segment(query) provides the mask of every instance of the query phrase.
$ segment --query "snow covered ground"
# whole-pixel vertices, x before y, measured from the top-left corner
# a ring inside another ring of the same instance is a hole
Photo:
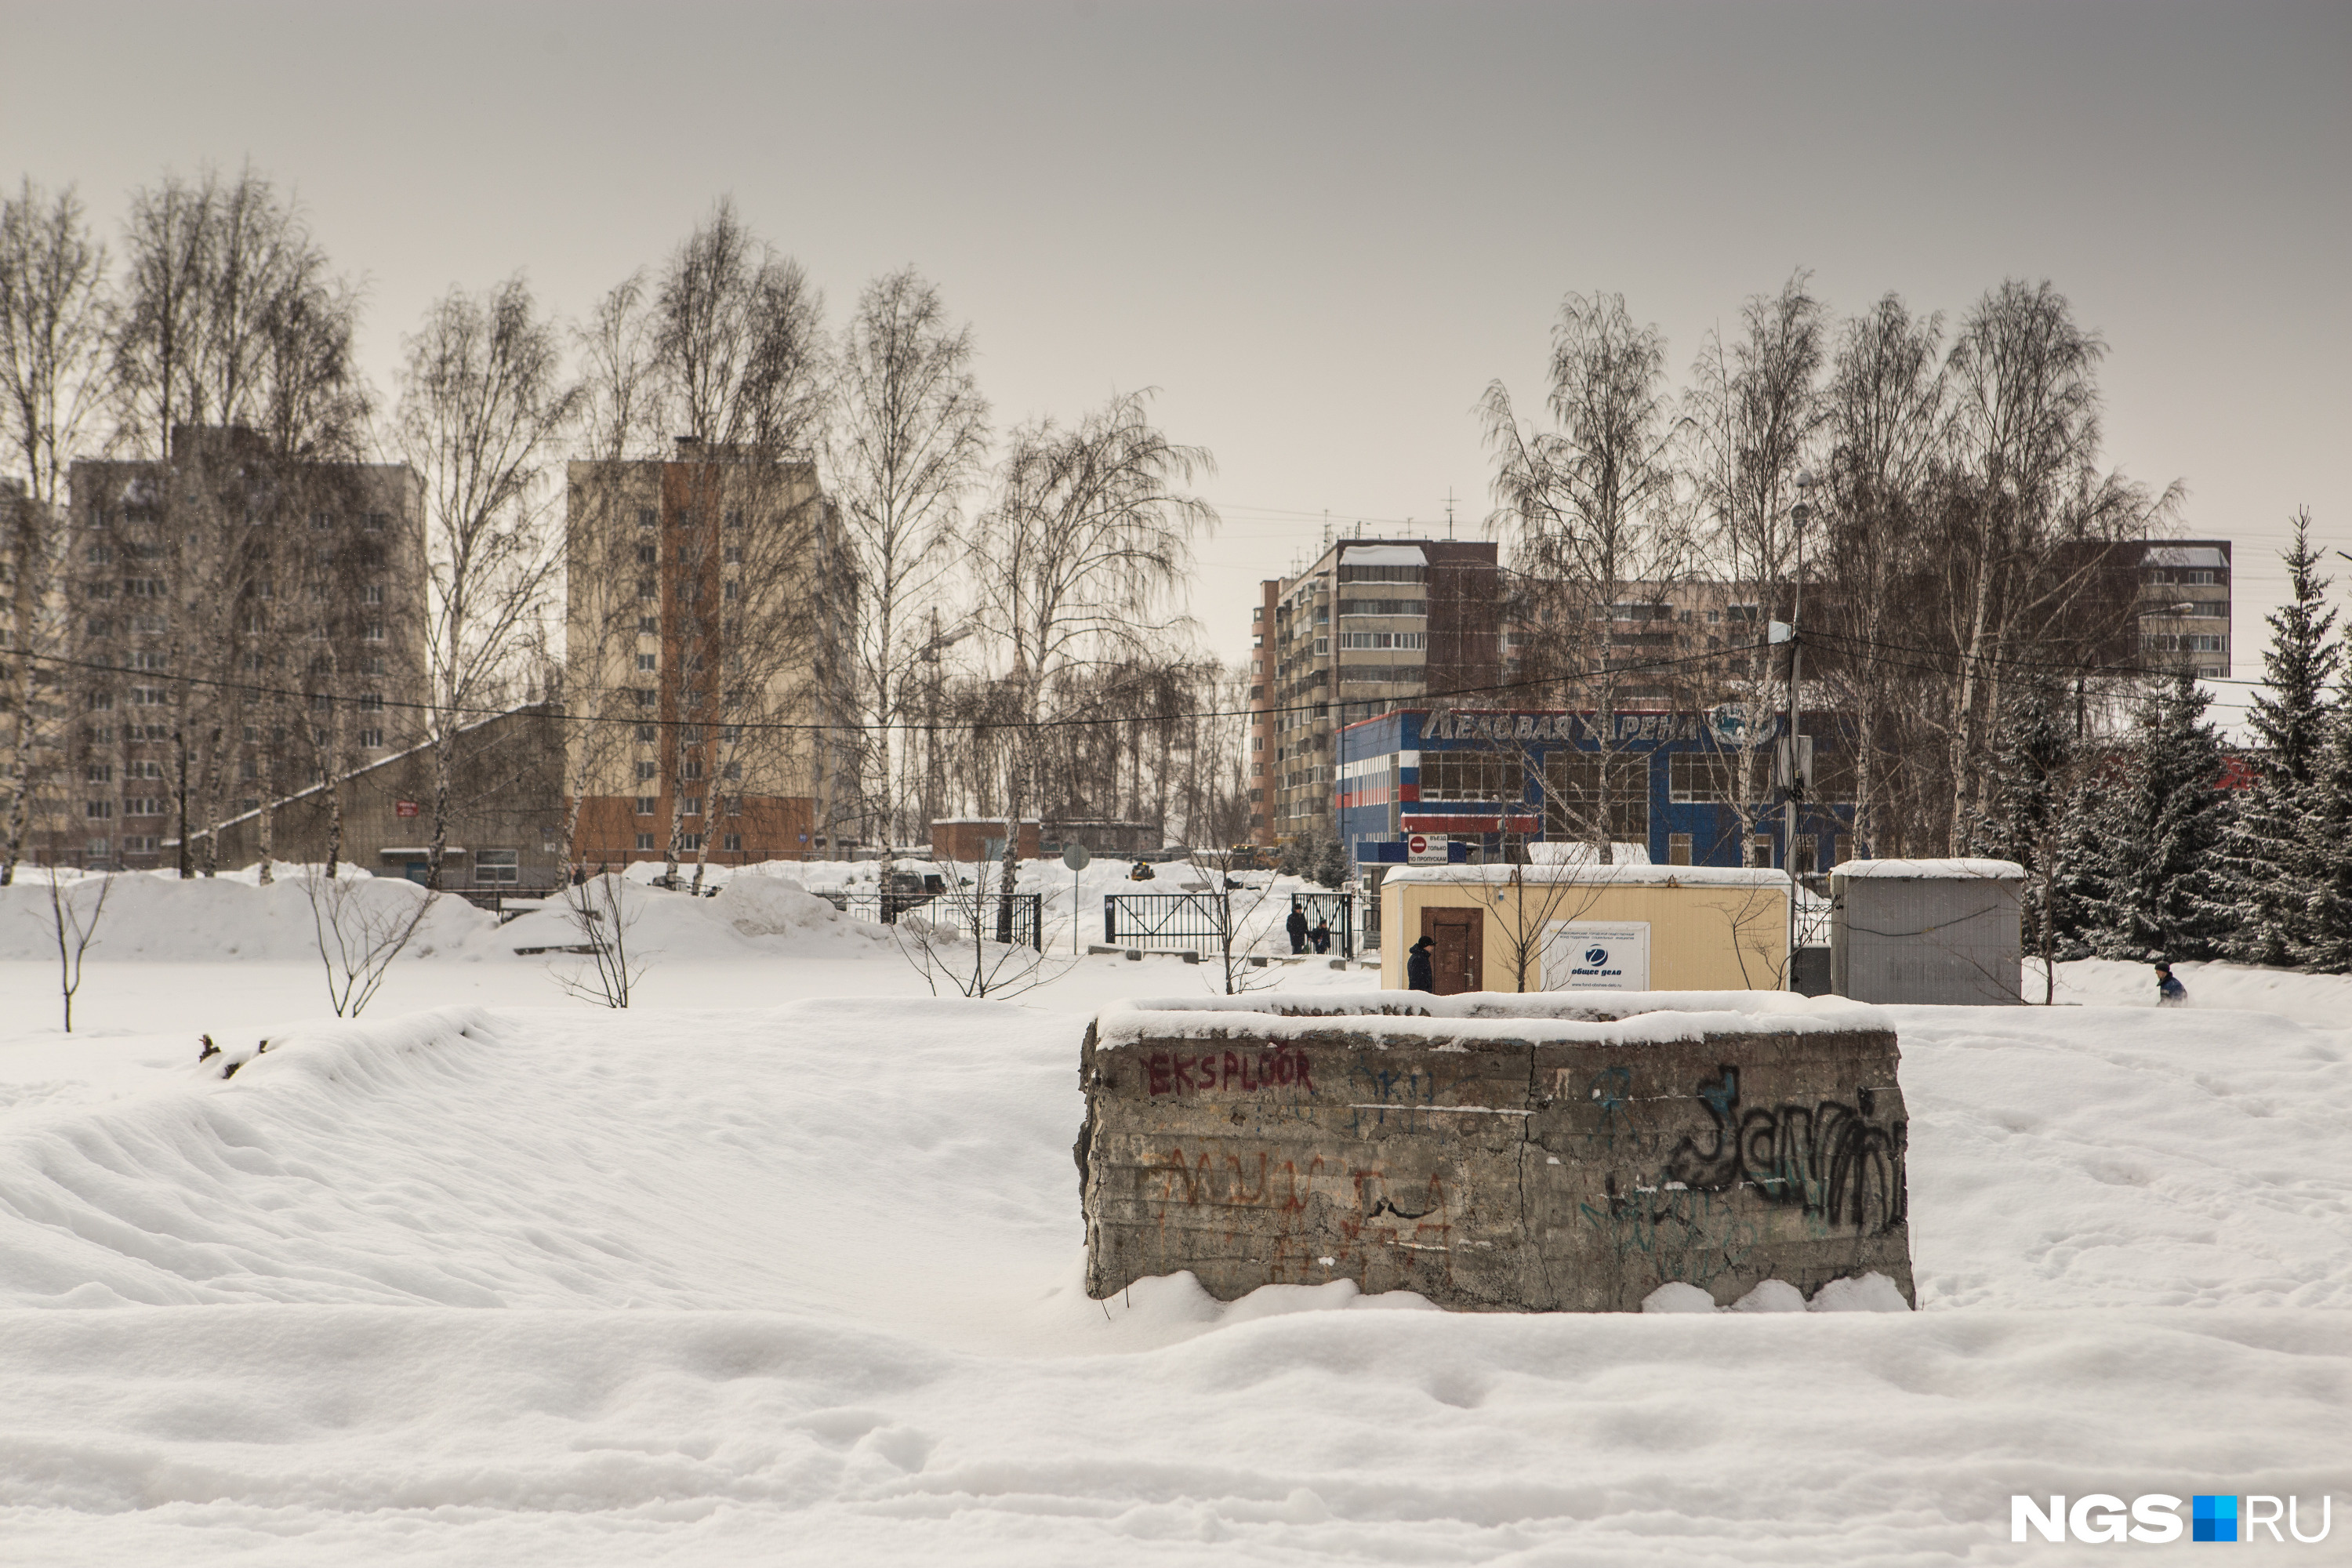
[[[2069,1561],[2089,1549],[2009,1543],[2010,1494],[2219,1492],[2352,1496],[2352,982],[2184,965],[2195,1006],[2157,1012],[2141,967],[2065,965],[2058,1009],[1895,1009],[1903,1040],[1918,1312],[1495,1317],[1327,1288],[1271,1289],[1223,1307],[1178,1278],[1097,1304],[1083,1295],[1076,1172],[1076,1037],[1106,1000],[1204,987],[1202,968],[1096,956],[1014,1003],[938,999],[885,939],[787,899],[647,897],[650,973],[626,1015],[567,1001],[509,927],[459,921],[427,958],[402,961],[364,1021],[326,1017],[318,968],[249,934],[272,896],[248,888],[173,934],[164,891],[133,956],[94,953],[70,1038],[57,1032],[54,963],[0,959],[0,1563],[1810,1563]],[[1374,975],[1298,965],[1284,984],[1370,987]],[[2280,1548],[2295,1561],[2352,1558],[2343,1517],[2326,1546]],[[228,1048],[199,1066],[200,1030]]]

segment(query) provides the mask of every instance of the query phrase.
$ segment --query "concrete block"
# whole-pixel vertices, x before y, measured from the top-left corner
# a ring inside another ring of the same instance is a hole
[[[1446,1307],[1506,1310],[1631,1310],[1661,1284],[1681,1279],[1726,1305],[1768,1278],[1811,1293],[1832,1279],[1879,1271],[1912,1300],[1905,1175],[1907,1131],[1893,1032],[1872,1008],[1761,993],[1437,997],[1383,992],[1339,1003],[1238,997],[1133,1006],[1104,1014],[1088,1032],[1080,1064],[1088,1117],[1078,1143],[1092,1294],[1106,1298],[1137,1279],[1190,1269],[1213,1297],[1231,1300],[1262,1285],[1353,1279],[1366,1292],[1411,1289]]]

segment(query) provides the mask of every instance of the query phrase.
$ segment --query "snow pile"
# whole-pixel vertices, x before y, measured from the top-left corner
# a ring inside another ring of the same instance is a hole
[[[508,952],[551,952],[583,946],[590,940],[573,903],[580,903],[597,916],[596,930],[603,931],[604,891],[617,898],[625,948],[644,958],[708,959],[775,953],[805,939],[876,941],[887,937],[887,927],[845,918],[828,902],[782,877],[738,875],[700,894],[652,887],[645,879],[614,875],[556,897],[499,928],[485,943]]]
[[[110,878],[88,957],[91,961],[316,960],[318,948],[313,908],[299,868],[279,865],[273,884],[261,886],[255,871],[184,880],[169,872],[126,872]],[[0,890],[0,960],[55,960],[58,952],[47,882],[21,880]],[[435,900],[404,954],[407,959],[463,952],[497,926],[495,917],[452,895]],[[423,889],[404,879],[362,876],[342,878],[351,894],[381,913],[404,915],[426,896]],[[102,878],[87,875],[64,884],[81,911],[95,909]]]

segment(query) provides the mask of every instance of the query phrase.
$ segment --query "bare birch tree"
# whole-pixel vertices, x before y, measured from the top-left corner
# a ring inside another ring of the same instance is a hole
[[[427,887],[437,891],[443,883],[457,733],[474,715],[506,698],[545,607],[561,560],[549,521],[562,489],[545,484],[547,466],[579,405],[579,393],[564,377],[557,330],[539,313],[520,275],[478,296],[456,289],[430,307],[420,331],[406,340],[394,437],[396,450],[425,479],[425,555],[430,575],[428,737],[433,752],[433,799]]]
[[[63,574],[69,528],[66,483],[70,463],[91,437],[104,397],[110,309],[106,252],[91,233],[71,187],[52,197],[27,181],[0,205],[0,401],[5,401],[5,445],[26,478],[16,505],[0,494],[0,529],[5,529],[6,650],[7,774],[5,826],[0,826],[0,886],[9,885],[26,846],[33,801],[58,753],[63,668],[44,662],[65,653]]]
[[[692,834],[696,889],[703,884],[710,855],[751,784],[770,784],[772,795],[805,768],[807,746],[782,721],[797,689],[823,677],[827,650],[816,584],[828,515],[817,493],[813,461],[825,413],[826,382],[821,299],[800,267],[751,233],[725,200],[671,257],[654,292],[651,365],[682,469],[674,505],[665,504],[662,553],[674,563],[672,602],[662,607],[661,657],[677,664],[677,707],[665,739],[672,789],[665,879],[675,882],[687,842],[687,802],[700,803],[700,831]]]
[[[1523,594],[1517,614],[1532,637],[1521,668],[1591,714],[1596,750],[1579,789],[1559,791],[1604,864],[1611,862],[1619,796],[1627,787],[1613,717],[1631,668],[1654,664],[1652,658],[1620,658],[1613,652],[1621,620],[1633,638],[1667,601],[1665,590],[1687,571],[1690,541],[1675,507],[1673,470],[1666,453],[1677,432],[1663,380],[1664,341],[1655,327],[1635,326],[1621,295],[1570,296],[1563,301],[1553,335],[1547,404],[1552,426],[1521,426],[1507,391],[1498,380],[1481,402],[1486,441],[1496,460],[1491,527],[1511,542]]]
[[[829,467],[839,512],[841,558],[857,599],[852,649],[862,724],[860,755],[866,834],[880,837],[886,858],[897,830],[902,783],[892,726],[904,717],[908,688],[918,680],[926,614],[941,597],[942,579],[962,524],[961,500],[977,475],[988,437],[988,410],[971,370],[973,348],[970,329],[951,324],[936,289],[909,268],[869,283],[838,344]]]

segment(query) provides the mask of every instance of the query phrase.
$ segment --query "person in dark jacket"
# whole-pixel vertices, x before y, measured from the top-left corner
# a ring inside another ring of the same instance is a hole
[[[1308,922],[1302,908],[1295,902],[1286,923],[1293,954],[1303,953],[1307,951],[1307,941],[1308,931]]]
[[[1319,954],[1328,952],[1331,934],[1327,920],[1318,920],[1308,936],[1315,952]]]
[[[1424,935],[1413,943],[1409,952],[1407,965],[1408,989],[1414,991],[1434,993],[1433,971],[1430,952],[1433,943],[1432,939]]]
[[[2184,986],[2172,973],[2168,962],[2159,960],[2155,965],[2158,994],[2158,1005],[2162,1006],[2179,1006],[2187,1005],[2187,994]]]

